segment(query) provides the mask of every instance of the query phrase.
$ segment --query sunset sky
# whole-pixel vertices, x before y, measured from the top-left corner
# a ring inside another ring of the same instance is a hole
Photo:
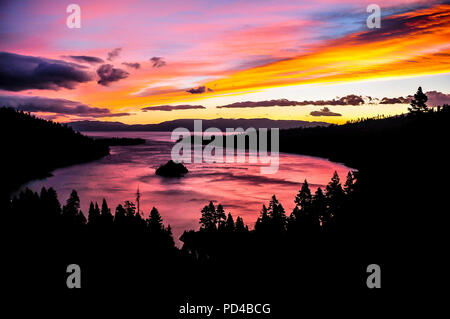
[[[194,0],[172,1],[112,1],[74,0],[74,2],[58,1],[2,1],[0,5],[0,104],[30,111],[40,116],[61,121],[82,120],[120,121],[126,123],[153,123],[180,118],[253,118],[292,119],[341,123],[358,117],[397,114],[407,111],[407,96],[415,93],[419,85],[429,94],[430,106],[450,102],[450,1],[380,0],[316,0],[200,1]],[[367,4],[375,3],[381,7],[381,29],[369,29],[366,24]],[[81,7],[81,28],[68,29],[66,8],[72,2]],[[403,101],[395,104],[394,98]]]

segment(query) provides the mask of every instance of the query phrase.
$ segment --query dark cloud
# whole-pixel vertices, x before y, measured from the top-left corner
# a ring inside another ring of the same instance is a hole
[[[450,105],[450,94],[446,94],[441,92],[433,91],[428,91],[430,92],[426,92],[427,98],[428,96],[428,101],[427,101],[429,106],[433,106],[433,107],[446,104]]]
[[[348,105],[353,106],[376,103],[381,104],[409,104],[414,97],[410,95],[405,97],[384,97],[380,99],[368,96],[364,97],[365,99],[361,96],[351,94],[340,98],[331,100],[301,101],[293,101],[285,99],[270,100],[253,102],[253,101],[238,102],[226,105],[215,107],[218,108],[250,108],[265,107],[282,106],[280,107],[289,106],[303,106],[307,105],[324,106],[344,106]],[[450,104],[450,94],[434,91],[425,92],[428,97],[428,106],[436,106],[446,104]],[[331,116],[342,116],[338,113],[329,112],[329,108],[323,108],[322,110],[310,112],[312,116],[327,116],[325,113],[336,114],[338,115],[328,115]]]
[[[292,101],[285,99],[279,99],[275,100],[272,100],[253,102],[252,101],[238,102],[221,106],[217,106],[216,108],[250,108],[261,107],[282,106],[293,106],[297,105],[298,101]]]
[[[325,107],[319,111],[313,111],[309,114],[312,116],[342,116],[341,114],[332,112],[328,107]]]
[[[0,89],[11,91],[19,91],[31,89],[42,89],[57,90],[61,88],[73,89],[77,84],[90,81],[92,79],[92,75],[86,71],[84,66],[59,60],[55,60],[38,57],[28,56],[4,52],[0,52]]]
[[[106,54],[108,55],[107,59],[109,61],[111,61],[119,56],[120,52],[121,52],[122,48],[116,48]]]
[[[153,57],[149,60],[153,62],[153,67],[158,68],[162,67],[166,65],[166,63],[163,59],[162,57]]]
[[[97,83],[106,86],[108,86],[111,82],[118,81],[121,79],[127,78],[129,75],[129,73],[121,69],[115,68],[110,64],[102,64],[97,70],[97,74],[99,75],[100,79]]]
[[[338,99],[328,100],[306,101],[294,101],[283,99],[272,100],[252,102],[253,101],[238,102],[226,105],[221,106],[217,106],[217,108],[252,108],[261,107],[284,106],[294,106],[315,105],[319,106],[330,105],[360,105],[365,103],[362,97],[357,95],[348,95]]]
[[[141,110],[146,111],[168,111],[177,110],[196,109],[205,109],[205,107],[201,105],[173,105],[175,106],[169,105],[160,105],[158,106],[154,106],[146,107]]]
[[[395,97],[393,98],[383,97],[379,103],[380,104],[409,104],[412,98],[411,96],[405,98],[403,97]]]
[[[71,59],[77,62],[84,63],[95,64],[104,63],[104,60],[98,57],[90,56],[77,56],[71,55],[69,56],[62,56],[62,58],[66,58]]]
[[[450,94],[446,94],[441,92],[435,91],[429,91],[424,94],[426,94],[428,98],[427,105],[430,106],[435,107],[441,105],[441,106],[445,104],[450,104]],[[380,104],[409,104],[414,97],[411,95],[404,97],[397,97],[391,98],[385,97],[381,99]]]
[[[140,64],[138,63],[133,63],[123,62],[122,64],[127,66],[128,67],[136,69],[139,69],[140,68]]]
[[[62,115],[71,115],[83,117],[91,117],[95,118],[106,117],[124,116],[131,115],[128,113],[112,113],[109,109],[105,108],[91,107],[82,103],[74,101],[63,99],[47,98],[45,97],[17,95],[0,95],[0,105],[3,106],[16,108],[16,109],[28,112],[32,112],[53,113],[53,116]],[[46,116],[52,116],[51,114]]]
[[[201,94],[207,92],[212,92],[214,91],[210,88],[206,88],[205,86],[200,86],[196,88],[192,88],[185,91],[192,94]]]

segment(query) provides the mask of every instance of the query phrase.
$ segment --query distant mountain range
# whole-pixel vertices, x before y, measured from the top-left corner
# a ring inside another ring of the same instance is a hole
[[[187,128],[188,130],[193,131],[194,129],[194,119],[176,119],[178,120],[167,121],[156,124],[135,124],[131,125],[118,122],[88,121],[78,121],[66,123],[75,130],[80,131],[171,131],[179,127]],[[226,128],[236,128],[241,127],[245,129],[252,127],[256,129],[261,128],[278,128],[283,129],[305,127],[328,126],[331,124],[324,122],[313,122],[297,120],[273,120],[264,118],[258,119],[229,119],[217,118],[219,119],[203,120],[202,121],[203,130],[210,127],[215,127],[225,132]]]

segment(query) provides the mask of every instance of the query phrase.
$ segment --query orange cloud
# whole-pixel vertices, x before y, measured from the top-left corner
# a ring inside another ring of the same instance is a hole
[[[166,103],[175,101],[196,99],[216,96],[225,93],[242,92],[280,86],[301,84],[346,82],[381,78],[402,77],[437,74],[450,72],[450,46],[448,42],[450,35],[450,5],[437,5],[429,8],[391,16],[382,19],[381,29],[368,30],[352,34],[336,40],[329,41],[314,52],[266,65],[232,73],[222,78],[201,84],[211,88],[213,92],[194,98],[188,93],[182,91],[164,94],[154,95],[145,103],[156,104],[162,101]]]

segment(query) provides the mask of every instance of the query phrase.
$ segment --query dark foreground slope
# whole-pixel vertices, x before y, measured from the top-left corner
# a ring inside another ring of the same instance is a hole
[[[361,201],[361,212],[351,224],[364,230],[364,243],[361,253],[369,251],[374,260],[385,266],[385,284],[400,288],[411,288],[410,292],[422,293],[418,287],[439,285],[444,267],[447,263],[443,263],[446,210],[448,211],[448,141],[450,126],[450,106],[445,106],[437,111],[427,113],[411,114],[387,118],[369,119],[343,125],[324,128],[296,129],[280,131],[280,151],[324,157],[358,169],[360,173]]]
[[[37,118],[26,113],[16,111],[10,108],[0,108],[0,137],[3,156],[1,170],[4,177],[2,185],[10,190],[33,178],[39,178],[47,176],[52,169],[99,158],[110,153],[108,147],[97,142],[92,139],[74,131],[67,126]]]
[[[212,317],[243,318],[295,318],[304,313],[304,309],[317,304],[315,311],[337,313],[336,302],[347,310],[364,304],[370,312],[407,295],[423,295],[423,284],[437,286],[445,273],[443,231],[448,186],[444,177],[446,170],[446,142],[449,109],[445,108],[440,112],[366,121],[323,129],[281,131],[281,150],[332,158],[357,168],[359,172],[345,182],[334,176],[322,193],[315,193],[308,210],[300,206],[296,213],[286,212],[275,197],[263,208],[255,230],[245,228],[243,220],[223,216],[234,207],[219,207],[212,202],[199,212],[201,231],[186,231],[181,238],[184,244],[182,249],[174,248],[169,227],[163,227],[155,208],[145,221],[130,201],[115,209],[115,217],[105,203],[100,210],[92,205],[85,221],[79,209],[79,200],[74,192],[61,209],[62,201],[53,190],[42,190],[40,194],[27,191],[11,202],[3,220],[2,234],[9,233],[7,249],[12,253],[4,261],[17,272],[9,272],[7,277],[19,291],[36,290],[63,291],[59,296],[71,301],[87,294],[95,301],[106,296],[115,308],[123,305],[128,309],[145,308],[146,313],[160,312],[163,318],[186,318],[177,313],[178,306],[188,303],[220,307],[224,303],[270,303],[273,310],[271,315],[257,316],[237,315]],[[68,289],[66,285],[66,267],[72,263],[80,265],[82,273],[82,289]],[[370,263],[381,266],[381,289],[368,289],[366,268]],[[299,203],[308,197],[305,191],[298,194]],[[163,236],[153,236],[163,229]]]

